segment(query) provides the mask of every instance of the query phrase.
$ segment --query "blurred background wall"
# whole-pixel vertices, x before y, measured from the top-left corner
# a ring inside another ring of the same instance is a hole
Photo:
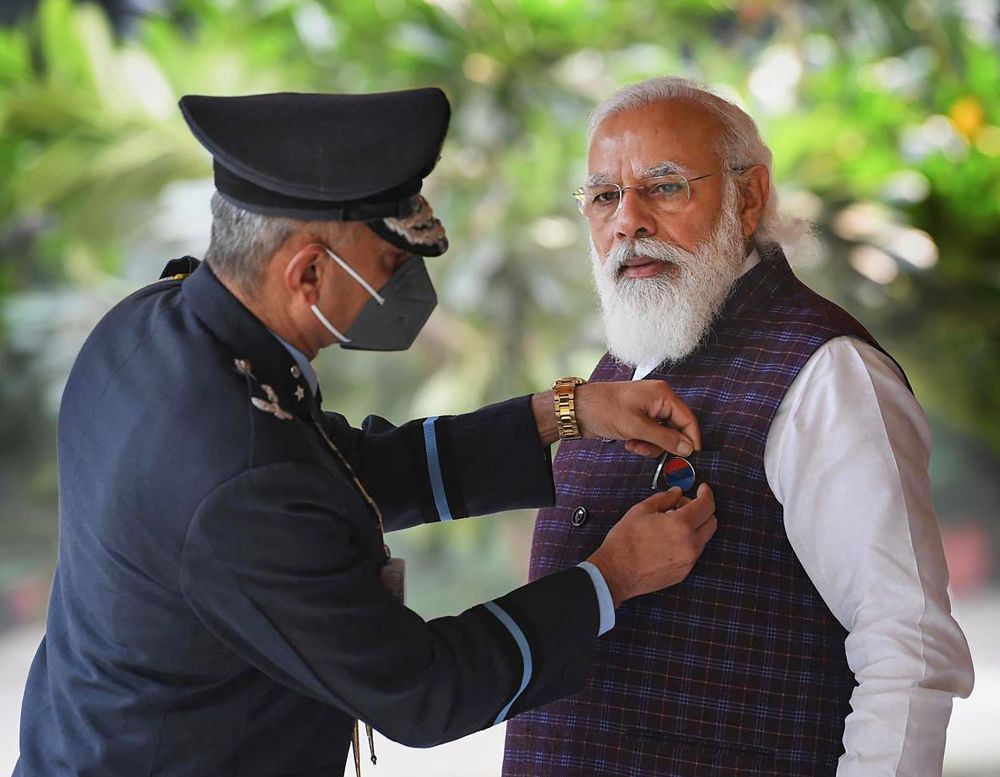
[[[175,106],[180,95],[299,91],[375,91],[427,85],[444,87],[455,109],[442,160],[425,190],[450,232],[452,249],[429,264],[442,303],[410,353],[390,355],[329,351],[317,359],[326,403],[357,423],[371,411],[398,422],[420,415],[459,412],[512,395],[543,389],[559,374],[587,374],[602,351],[583,226],[569,194],[585,177],[584,122],[591,106],[618,86],[656,74],[677,73],[708,82],[754,114],[775,154],[777,180],[785,209],[815,222],[823,251],[795,269],[808,283],[858,316],[905,367],[935,431],[932,480],[951,572],[953,599],[977,660],[978,687],[971,700],[957,705],[948,752],[948,775],[975,777],[1000,774],[1000,566],[1000,54],[999,0],[783,0],[676,0],[670,4],[589,0],[103,0],[98,4],[56,0],[1,0],[0,5],[0,695],[0,774],[16,756],[17,712],[24,674],[40,633],[57,543],[55,422],[65,377],[86,334],[109,307],[128,292],[155,279],[167,258],[204,252],[209,232],[210,160],[187,131]],[[525,578],[533,515],[526,513],[413,530],[392,543],[410,561],[410,603],[426,617],[454,612],[517,584]],[[490,761],[474,774],[498,773]]]

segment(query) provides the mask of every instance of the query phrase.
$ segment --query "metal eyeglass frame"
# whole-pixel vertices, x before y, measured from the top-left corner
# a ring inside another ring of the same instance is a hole
[[[645,196],[649,194],[650,184],[642,183],[626,186],[616,183],[608,183],[601,186],[613,187],[618,190],[617,204],[614,211],[608,213],[606,219],[614,218],[621,211],[625,192],[629,190],[633,190]],[[672,174],[657,176],[645,180],[650,181],[661,181],[665,179],[675,179],[677,183],[682,183],[686,195],[681,206],[690,200],[690,183],[716,175],[716,173],[709,173],[698,177],[688,178],[680,174]],[[578,210],[586,217],[586,197],[585,186],[580,186],[571,194],[577,202]]]

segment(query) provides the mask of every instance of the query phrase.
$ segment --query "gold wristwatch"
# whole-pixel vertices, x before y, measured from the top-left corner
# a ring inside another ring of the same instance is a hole
[[[577,421],[575,407],[575,388],[587,382],[583,379],[578,377],[564,377],[556,380],[553,384],[552,388],[559,435],[559,439],[577,439],[581,437]]]

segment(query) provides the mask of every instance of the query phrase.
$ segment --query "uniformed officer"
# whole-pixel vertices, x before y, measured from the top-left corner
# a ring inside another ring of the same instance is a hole
[[[683,580],[715,528],[713,500],[706,487],[692,502],[673,492],[660,493],[630,510],[591,559],[455,616],[426,622],[398,601],[402,565],[389,559],[382,531],[553,502],[548,446],[561,434],[625,439],[637,454],[687,453],[700,443],[696,420],[663,382],[581,385],[563,379],[554,391],[500,403],[471,414],[414,421],[399,428],[372,416],[355,430],[338,414],[323,412],[311,360],[324,345],[388,350],[408,347],[436,302],[423,260],[446,249],[445,232],[418,191],[437,160],[448,122],[448,102],[438,89],[377,95],[267,95],[229,98],[185,97],[180,104],[190,128],[215,158],[214,230],[205,265],[188,258],[168,264],[166,278],[129,296],[102,319],[81,350],[65,389],[59,421],[60,551],[45,636],[30,670],[22,713],[19,777],[72,775],[109,777],[341,775],[357,718],[403,743],[425,747],[462,736],[580,689],[595,640],[614,623],[614,609],[621,601]]]

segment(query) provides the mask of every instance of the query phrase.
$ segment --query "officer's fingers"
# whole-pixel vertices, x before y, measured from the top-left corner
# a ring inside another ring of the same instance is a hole
[[[660,512],[664,512],[674,509],[682,496],[681,488],[674,487],[666,491],[656,493],[636,504],[633,508],[645,513]]]
[[[639,440],[632,439],[625,442],[625,449],[630,452],[638,455],[650,458],[657,458],[663,454],[664,450],[655,444]]]
[[[680,432],[693,443],[695,450],[700,450],[702,446],[700,430],[697,420],[692,415],[690,421],[686,421],[678,426]]]
[[[701,440],[700,431],[696,417],[692,411],[665,381],[651,381],[656,390],[650,415],[666,423],[678,431],[693,444],[695,450],[701,449]]]
[[[690,455],[694,449],[694,441],[679,431],[661,424],[649,417],[640,417],[627,429],[634,452],[650,457],[655,457],[661,455],[663,451],[668,451],[677,455],[684,456]],[[645,443],[641,451],[637,449],[639,443]]]
[[[685,505],[676,510],[677,515],[683,517],[692,528],[696,528],[706,521],[709,517],[715,513],[715,504],[714,495],[710,487],[703,482],[698,487],[695,498]]]

